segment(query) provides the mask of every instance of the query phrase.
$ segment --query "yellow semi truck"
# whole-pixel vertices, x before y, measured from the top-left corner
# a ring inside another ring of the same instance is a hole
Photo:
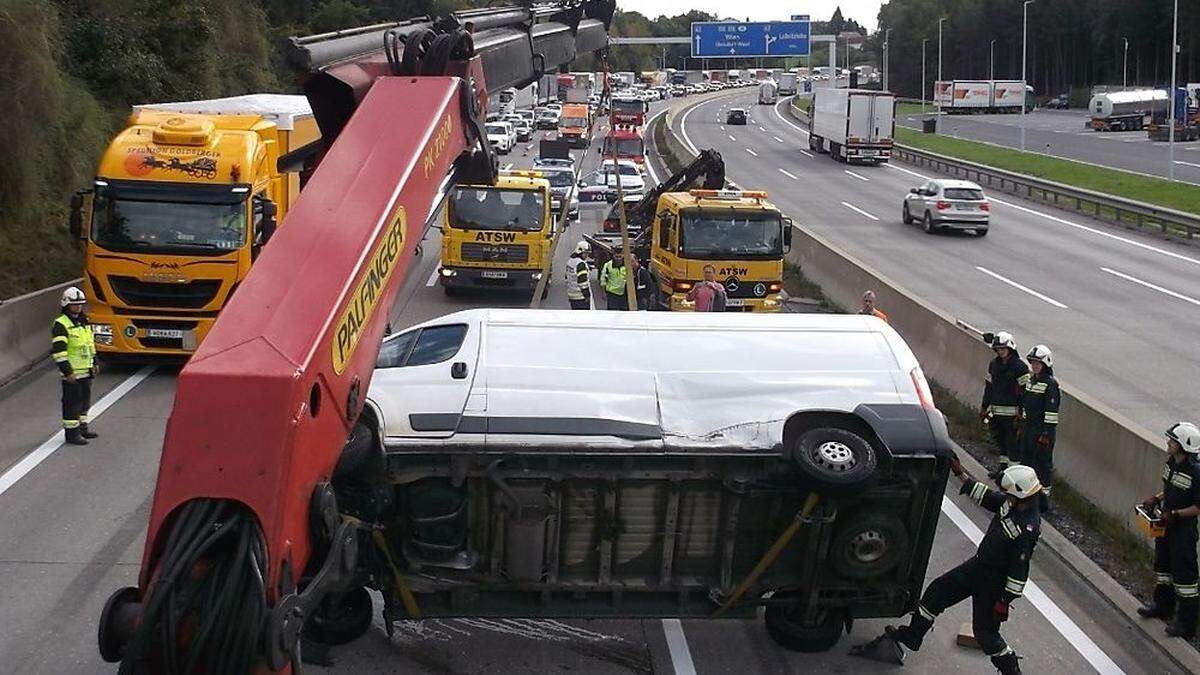
[[[170,358],[192,354],[300,192],[301,175],[314,154],[321,135],[304,96],[258,94],[220,99],[135,106],[125,129],[118,134],[101,157],[93,187],[76,193],[71,206],[71,231],[84,245],[84,284],[99,355]]]
[[[495,186],[481,185],[459,185],[452,190],[442,216],[442,240],[439,278],[446,295],[453,295],[463,288],[533,291],[549,266],[555,229],[549,180],[536,171],[508,171],[501,173]]]

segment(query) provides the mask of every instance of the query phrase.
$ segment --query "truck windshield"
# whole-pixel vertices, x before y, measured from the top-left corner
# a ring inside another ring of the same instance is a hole
[[[568,117],[562,117],[559,123],[560,127],[575,128],[586,128],[588,125],[586,118],[570,116]]]
[[[478,187],[459,187],[454,190],[449,203],[449,223],[456,228],[470,230],[501,230],[534,232],[543,229],[544,199],[542,192],[533,190],[520,190]]]
[[[179,253],[209,252],[217,254],[239,249],[245,244],[248,231],[246,219],[246,203],[242,201],[226,204],[153,201],[112,198],[97,193],[93,214],[92,239],[98,245],[106,249],[122,251],[153,251]]]
[[[642,140],[638,138],[633,138],[619,139],[615,140],[611,137],[605,137],[603,147],[603,154],[608,155],[612,155],[614,151],[614,144],[616,154],[622,157],[639,157],[643,156],[644,149]]]
[[[681,241],[681,252],[683,256],[694,259],[753,258],[774,258],[782,255],[782,228],[779,214],[772,212],[703,211],[683,214],[682,218]]]
[[[611,106],[612,110],[623,113],[644,113],[646,105],[644,101],[633,99],[613,99]]]

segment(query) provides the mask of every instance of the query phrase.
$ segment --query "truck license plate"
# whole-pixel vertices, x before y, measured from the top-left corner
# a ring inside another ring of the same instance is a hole
[[[488,271],[486,270],[481,272],[481,277],[491,279],[508,279],[508,274],[504,271]]]
[[[862,153],[863,156],[875,156],[878,152],[874,150],[863,150]]]
[[[727,299],[725,303],[726,307],[741,307],[745,305],[745,299]]]
[[[147,329],[146,333],[147,337],[154,338],[179,339],[183,337],[184,330],[164,329]]]

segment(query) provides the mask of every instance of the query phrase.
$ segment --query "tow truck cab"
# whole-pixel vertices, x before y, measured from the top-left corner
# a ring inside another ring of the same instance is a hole
[[[717,281],[725,287],[727,311],[758,312],[778,312],[781,308],[780,293],[782,289],[783,259],[791,244],[791,223],[768,199],[765,191],[706,190],[694,189],[686,192],[674,192],[661,195],[653,221],[650,246],[650,268],[659,286],[659,302],[670,311],[693,311],[694,303],[687,300],[687,292],[704,277],[704,267],[715,266]]]
[[[442,242],[439,280],[448,296],[462,288],[489,288],[533,291],[540,279],[551,255],[554,219],[551,212],[552,200],[549,181],[539,171],[510,171],[501,173],[496,185],[459,185],[452,189],[442,215]]]

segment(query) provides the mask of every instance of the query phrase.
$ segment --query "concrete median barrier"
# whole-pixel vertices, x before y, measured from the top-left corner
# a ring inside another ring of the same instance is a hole
[[[8,383],[48,357],[50,342],[50,324],[60,310],[59,301],[62,292],[67,286],[80,284],[81,280],[77,279],[48,288],[0,302],[0,387]]]

